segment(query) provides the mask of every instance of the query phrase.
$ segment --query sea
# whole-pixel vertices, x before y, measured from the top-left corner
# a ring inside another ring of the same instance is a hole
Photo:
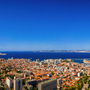
[[[0,52],[1,53],[6,53],[6,55],[0,55],[0,58],[3,58],[7,60],[9,58],[13,57],[15,59],[19,59],[23,58],[26,59],[30,59],[34,61],[37,59],[39,59],[41,61],[45,59],[61,59],[59,58],[64,59],[70,59],[77,63],[83,63],[83,60],[86,59],[90,59],[90,53],[76,53],[72,52],[74,53],[70,52],[37,52],[23,51],[9,51],[7,52]]]

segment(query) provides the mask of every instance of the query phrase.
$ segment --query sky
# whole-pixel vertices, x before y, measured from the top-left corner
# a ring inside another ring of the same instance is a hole
[[[42,50],[90,50],[90,0],[0,0],[0,51],[23,51]]]

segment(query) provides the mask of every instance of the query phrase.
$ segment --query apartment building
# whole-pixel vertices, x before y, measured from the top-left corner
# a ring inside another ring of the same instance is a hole
[[[38,84],[38,90],[57,90],[57,79],[52,79],[50,80],[49,80],[42,82]]]
[[[12,86],[12,79],[9,77],[6,78],[6,83],[10,89]]]
[[[22,90],[22,80],[23,79],[19,78],[14,77],[14,90]]]

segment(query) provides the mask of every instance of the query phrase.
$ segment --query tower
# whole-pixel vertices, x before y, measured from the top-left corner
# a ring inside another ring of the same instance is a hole
[[[22,90],[22,80],[23,79],[19,78],[14,77],[14,90]]]

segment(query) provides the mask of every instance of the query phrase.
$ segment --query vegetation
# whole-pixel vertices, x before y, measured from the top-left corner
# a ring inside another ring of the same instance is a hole
[[[83,88],[83,86],[85,83],[88,83],[89,85],[90,86],[90,80],[89,80],[89,76],[87,76],[87,74],[83,74],[82,78],[74,84],[74,86],[71,87],[70,86],[66,86],[67,88],[65,89],[64,90],[81,90]],[[90,88],[90,87],[89,88]],[[63,89],[62,90],[63,90]]]
[[[11,77],[9,78],[14,79],[14,76],[16,75],[11,75],[7,74],[6,73],[5,78],[7,77]]]
[[[7,90],[3,87],[0,87],[0,90]]]
[[[23,85],[25,85],[26,79],[23,79],[22,82]]]
[[[27,88],[27,86],[24,86],[24,89],[27,90],[31,90]],[[34,87],[33,90],[38,90],[38,87]]]
[[[27,78],[29,75],[26,75]]]
[[[54,72],[51,72],[52,75],[54,75]]]
[[[74,62],[72,59],[71,62]]]
[[[22,73],[22,71],[17,71],[17,73]]]
[[[27,86],[24,86],[25,89],[28,90]]]
[[[38,88],[36,87],[34,87],[33,90],[38,90]]]

